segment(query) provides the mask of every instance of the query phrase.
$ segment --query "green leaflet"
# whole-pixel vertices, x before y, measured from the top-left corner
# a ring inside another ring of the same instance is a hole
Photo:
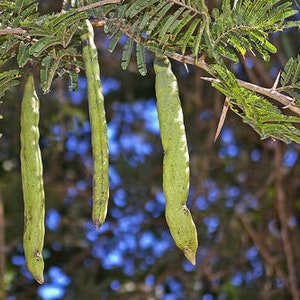
[[[30,57],[29,49],[28,45],[27,45],[22,41],[21,40],[19,47],[19,51],[17,56],[17,60],[19,67],[22,67],[29,61]]]
[[[11,69],[13,70],[5,71],[0,73],[0,99],[3,95],[4,97],[5,92],[10,89],[10,88],[19,84],[20,82],[20,71],[16,69]]]
[[[295,98],[297,104],[299,105],[300,99],[300,55],[298,55],[298,56],[294,58],[290,58],[285,67],[281,75],[280,83],[281,83],[280,91],[283,91],[290,95],[291,97]]]

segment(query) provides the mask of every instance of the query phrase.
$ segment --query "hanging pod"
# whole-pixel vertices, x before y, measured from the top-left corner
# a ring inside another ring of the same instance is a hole
[[[24,90],[24,94],[21,105],[21,130],[20,135],[21,149],[20,154],[23,197],[24,203],[24,230],[23,241],[26,263],[29,270],[34,277],[40,284],[44,282],[43,275],[44,263],[42,253],[44,242],[45,227],[44,226],[45,204],[43,177],[43,170],[41,154],[39,143],[39,100],[35,90],[34,79],[31,73],[27,77]]]
[[[107,213],[109,194],[109,159],[108,148],[107,129],[104,102],[104,97],[102,91],[102,85],[100,79],[100,71],[98,59],[97,49],[94,42],[94,31],[92,25],[89,20],[86,20],[84,24],[83,32],[81,36],[83,47],[82,51],[83,59],[87,80],[88,102],[91,131],[92,154],[94,163],[93,178],[93,198],[92,219],[96,228],[99,229],[105,220]]]
[[[189,156],[183,118],[183,114],[179,97],[177,80],[171,69],[170,63],[167,57],[155,57],[154,62],[154,69],[156,74],[155,85],[159,123],[162,143],[164,151],[163,168],[163,188],[166,201],[166,208],[165,212],[166,220],[172,236],[177,246],[181,249],[188,260],[195,265],[196,257],[196,252],[198,247],[197,232],[190,212],[186,205],[189,189],[190,172],[189,171]]]

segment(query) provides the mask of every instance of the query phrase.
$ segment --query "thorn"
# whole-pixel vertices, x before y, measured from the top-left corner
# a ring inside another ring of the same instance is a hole
[[[228,97],[226,97],[223,105],[222,111],[217,128],[216,133],[214,139],[214,141],[215,143],[223,127],[225,119],[226,119],[226,117],[228,110],[229,105],[229,101]]]
[[[277,87],[280,79],[281,71],[279,71],[279,72],[271,89],[271,90],[275,91],[273,90],[276,90]]]
[[[189,70],[187,65],[188,64],[184,63],[184,67],[187,73],[189,74]]]
[[[218,80],[210,77],[203,77],[201,76],[200,78],[206,81],[211,82],[218,82]]]
[[[38,277],[35,278],[35,279],[39,284],[43,284],[44,282],[44,277],[43,276],[41,277],[36,278]]]
[[[295,103],[296,99],[294,97],[292,101],[291,100],[289,104],[281,108],[285,109],[287,109],[291,106],[296,104]]]
[[[233,10],[237,9],[236,8],[236,7],[238,0],[235,0],[233,6]]]

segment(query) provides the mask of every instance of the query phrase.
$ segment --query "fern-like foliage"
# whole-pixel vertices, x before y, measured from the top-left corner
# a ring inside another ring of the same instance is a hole
[[[300,144],[300,131],[294,124],[300,123],[300,117],[287,115],[281,110],[263,97],[259,96],[255,93],[239,86],[236,81],[235,76],[226,68],[222,67],[219,65],[214,65],[213,68],[216,72],[218,77],[221,81],[221,83],[213,83],[213,86],[219,90],[228,97],[230,106],[233,111],[242,118],[244,122],[248,124],[259,134],[262,139],[270,138],[284,141],[286,143],[295,142]]]
[[[197,59],[199,53],[206,50],[202,42],[204,33],[209,21],[208,11],[204,1],[180,1],[138,0],[136,1],[124,1],[106,16],[106,22],[105,31],[112,40],[110,49],[112,52],[118,42],[124,34],[128,36],[128,40],[125,47],[125,52],[123,55],[123,68],[127,67],[133,44],[143,45],[137,47],[137,59],[140,63],[138,69],[145,73],[144,58],[142,48],[147,48],[157,54],[161,54],[165,51],[173,52],[177,51],[184,54],[192,52]]]
[[[295,58],[290,58],[285,67],[281,75],[281,79],[280,82],[282,87],[277,90],[283,91],[291,96],[295,98],[297,104],[299,104],[300,102],[300,55],[299,55]]]
[[[12,61],[18,51],[18,47],[20,43],[20,35],[22,34],[22,30],[18,31],[14,34],[0,35],[0,51],[1,55],[0,60],[0,98],[4,96],[5,92],[14,86],[20,83],[21,72],[17,67],[13,65]],[[30,1],[24,1],[18,0],[16,1],[6,2],[0,3],[0,29],[5,30],[8,28],[16,28],[21,27],[22,23],[24,19],[33,20],[37,15],[37,3]],[[15,9],[18,7],[18,10]]]
[[[223,56],[235,61],[239,61],[239,55],[243,56],[250,51],[257,51],[267,62],[270,57],[270,53],[275,53],[277,48],[268,41],[268,33],[278,31],[291,26],[291,24],[288,24],[284,21],[298,12],[292,8],[292,2],[277,0],[268,1],[262,0],[248,0],[236,1],[236,5],[232,6],[230,0],[224,0],[221,9],[222,10],[214,9],[212,13],[213,19],[211,28],[212,42],[212,47],[210,50],[219,52]]]
[[[18,70],[14,69],[12,69],[12,70],[0,72],[0,98],[1,98],[6,94],[4,93],[10,89],[10,88],[19,84],[20,82],[20,74]],[[0,112],[0,121],[3,117]],[[0,106],[2,103],[2,101],[0,101]],[[2,134],[0,132],[0,139]],[[1,60],[0,62],[1,64]]]
[[[37,2],[28,0],[17,0],[14,6],[12,2],[5,2],[2,6],[1,23],[12,28],[27,28],[24,34],[1,36],[2,42],[1,47],[9,52],[12,48],[17,56],[18,65],[21,69],[32,59],[39,62],[41,69],[42,88],[45,93],[49,91],[52,80],[58,74],[70,74],[71,88],[76,87],[77,62],[80,55],[78,48],[78,24],[90,15],[100,18],[105,21],[105,31],[111,40],[109,50],[113,51],[123,36],[127,36],[122,57],[122,67],[126,69],[134,51],[138,67],[141,74],[146,75],[145,48],[157,54],[172,53],[191,56],[196,61],[201,57],[208,56],[221,64],[224,57],[238,62],[240,56],[249,51],[256,51],[268,61],[269,53],[273,53],[277,50],[268,40],[267,31],[282,30],[286,25],[284,19],[296,13],[291,7],[292,2],[277,0],[268,1],[262,0],[239,0],[234,8],[230,0],[224,0],[221,9],[215,9],[210,13],[204,0],[138,0],[134,1],[128,0],[121,1],[117,4],[108,5],[97,9],[92,9],[87,12],[78,12],[74,7],[92,3],[86,0],[64,1],[64,6],[70,10],[60,14],[37,16]],[[70,57],[74,58],[74,64],[70,63]]]
[[[193,57],[197,61],[203,54],[220,62],[224,58],[228,58],[236,62],[248,51],[257,51],[265,60],[269,60],[270,54],[276,52],[276,48],[268,39],[268,32],[278,31],[292,25],[284,22],[284,20],[298,12],[292,9],[292,2],[279,0],[266,1],[262,0],[239,0],[234,8],[231,1],[224,0],[221,9],[214,9],[211,16],[204,0],[181,0],[168,0],[164,1],[154,0],[138,0],[136,1],[123,1],[107,14],[105,16],[106,23],[105,31],[111,39],[111,46],[109,50],[113,51],[118,42],[124,34],[128,36],[122,66],[126,68],[131,53],[134,49],[133,43],[142,44],[144,48],[158,54],[175,52]]]
[[[231,7],[230,1],[224,1],[222,7],[221,12],[216,9],[213,12],[214,21],[212,25],[212,45],[219,52],[226,57],[235,61],[239,60],[238,54],[244,55],[245,53],[254,49],[266,60],[270,58],[269,53],[275,53],[277,48],[268,41],[268,32],[276,31],[282,29],[284,25],[283,20],[296,13],[291,8],[291,2],[283,2],[279,0],[271,1],[257,0],[255,1],[245,0],[243,1],[237,1],[236,7]]]
[[[31,39],[20,43],[18,59],[19,66],[22,67],[32,58],[36,59],[38,58],[41,62],[41,69],[40,73],[41,81],[41,87],[45,93],[49,92],[52,81],[57,75],[61,76],[65,74],[69,74],[71,89],[76,89],[77,85],[77,71],[79,63],[76,58],[81,56],[74,35],[78,33],[78,24],[80,24],[83,19],[87,18],[87,13],[83,12],[78,13],[71,10],[70,11],[57,15],[57,14],[50,16],[42,16],[31,22],[26,23],[27,30],[30,35]]]
[[[19,70],[15,69],[12,69],[8,71],[4,71],[0,73],[0,98],[4,96],[5,92],[10,89],[10,88],[19,84],[20,82],[20,78],[21,76]]]
[[[19,78],[27,64],[39,66],[42,91],[46,93],[50,91],[52,81],[58,76],[68,75],[70,79],[70,89],[77,89],[78,70],[82,67],[80,34],[82,19],[91,18],[104,24],[104,31],[111,40],[108,50],[113,51],[118,45],[123,47],[121,67],[126,69],[134,53],[138,69],[143,76],[147,73],[145,51],[148,50],[158,55],[178,56],[188,58],[188,62],[205,65],[204,69],[217,80],[213,85],[228,97],[231,108],[258,132],[262,138],[271,137],[287,142],[294,141],[300,143],[300,134],[294,124],[299,122],[299,117],[289,116],[266,99],[253,92],[239,86],[234,75],[228,70],[226,63],[228,59],[237,63],[248,51],[256,53],[267,61],[272,53],[276,52],[276,48],[268,39],[269,33],[300,25],[300,21],[285,21],[298,12],[292,8],[292,1],[280,0],[241,0],[235,1],[223,0],[220,8],[209,10],[205,0],[123,0],[116,3],[103,6],[96,0],[65,0],[63,3],[65,10],[59,14],[46,15],[40,16],[37,11],[38,2],[30,0],[0,1],[0,85],[1,97],[6,90],[19,83]],[[300,103],[300,56],[289,61],[281,75],[281,87],[276,88],[276,92],[284,92],[294,98],[296,104]]]
[[[224,0],[221,9],[214,9],[210,16],[204,1],[185,1],[169,0],[165,1],[149,0],[139,0],[135,1],[124,1],[107,15],[105,15],[106,21],[105,31],[111,39],[110,49],[112,52],[125,33],[127,37],[122,58],[122,67],[126,68],[129,62],[131,54],[134,50],[134,44],[141,45],[157,54],[176,53],[194,58],[195,62],[201,57],[208,57],[216,63],[206,70],[220,81],[220,83],[213,83],[215,87],[228,97],[231,109],[236,113],[260,135],[262,139],[269,138],[278,139],[288,143],[292,141],[300,143],[300,132],[294,124],[300,123],[300,118],[295,116],[289,116],[265,98],[253,92],[239,86],[234,75],[230,72],[226,66],[224,58],[237,62],[249,51],[256,52],[267,62],[270,58],[270,54],[275,53],[277,48],[268,40],[268,33],[281,30],[291,25],[284,20],[297,12],[292,9],[292,2],[277,0],[268,1],[262,0],[239,0],[234,7],[232,1]],[[299,83],[299,73],[293,72],[294,77],[285,76],[286,82]],[[293,60],[286,68],[294,69],[300,67]],[[139,58],[143,58],[143,49],[139,49]],[[142,62],[138,68],[145,72]]]
[[[70,88],[76,89],[77,85],[77,75],[80,64],[77,59],[81,57],[81,53],[78,47],[78,40],[73,36],[78,33],[79,25],[82,20],[88,17],[87,12],[77,12],[73,10],[58,14],[38,16],[37,11],[37,7],[38,3],[34,1],[16,1],[15,5],[3,4],[6,8],[5,12],[1,15],[1,23],[12,28],[25,28],[24,32],[21,31],[13,34],[2,35],[1,54],[4,59],[7,55],[11,58],[16,57],[19,68],[22,68],[30,61],[40,66],[41,87],[45,93],[49,92],[52,81],[54,77],[68,74],[70,79]]]

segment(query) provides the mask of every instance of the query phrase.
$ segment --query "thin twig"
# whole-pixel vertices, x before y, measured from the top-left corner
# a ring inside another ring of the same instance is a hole
[[[102,6],[109,4],[114,4],[119,3],[122,1],[120,0],[103,0],[101,1],[84,6],[77,8],[76,11],[79,12],[85,11],[91,9]]]
[[[189,56],[178,54],[180,53],[170,52],[166,51],[164,54],[173,59],[183,63],[188,64],[194,65],[206,71],[209,71],[210,69],[208,64],[204,61],[203,57],[200,57],[196,62],[195,59]]]
[[[286,214],[286,202],[283,184],[282,179],[283,175],[282,174],[282,158],[283,154],[281,148],[281,144],[276,142],[275,149],[275,182],[276,194],[278,209],[278,215],[280,223],[280,230],[284,252],[286,257],[289,281],[289,287],[293,300],[299,300],[299,297],[297,273],[295,266],[295,260],[290,238],[289,236],[288,223],[287,225],[288,218]]]
[[[262,238],[255,232],[247,218],[240,213],[237,213],[237,215],[245,229],[248,234],[264,259],[266,263],[270,265],[276,272],[277,275],[283,280],[286,285],[288,281],[286,276],[284,272],[281,268],[278,259],[277,259],[273,256],[271,254],[267,246],[264,242]]]
[[[12,28],[0,29],[0,35],[22,35],[22,34],[27,32],[27,31],[23,29],[18,27],[19,28]]]

